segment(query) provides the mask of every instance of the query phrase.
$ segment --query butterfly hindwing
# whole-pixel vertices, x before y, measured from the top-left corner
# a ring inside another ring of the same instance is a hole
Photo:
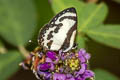
[[[61,49],[64,51],[62,52],[66,52],[70,50],[73,46],[76,34],[77,24],[77,16],[75,8],[68,8],[64,10],[59,13],[47,24],[40,30],[40,33],[38,37],[38,42],[40,45],[41,46],[46,49],[50,50],[57,51]]]

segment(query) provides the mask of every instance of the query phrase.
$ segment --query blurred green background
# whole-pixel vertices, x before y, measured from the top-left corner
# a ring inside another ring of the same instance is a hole
[[[75,7],[77,11],[78,19],[78,33],[76,41],[78,43],[78,47],[87,49],[87,52],[91,53],[90,67],[96,74],[96,80],[120,80],[120,27],[120,0],[0,0],[0,80],[37,80],[31,70],[25,70],[19,66],[19,63],[23,61],[24,57],[22,56],[27,56],[27,54],[26,49],[27,51],[31,51],[38,45],[37,42],[37,38],[39,30],[44,24],[48,23],[51,18],[57,13],[66,8],[71,7]],[[32,42],[30,43],[28,42],[31,38]]]

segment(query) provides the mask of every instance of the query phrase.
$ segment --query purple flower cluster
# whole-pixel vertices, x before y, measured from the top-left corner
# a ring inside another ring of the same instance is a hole
[[[44,62],[38,64],[37,66],[37,70],[35,72],[38,78],[41,78],[42,76],[43,80],[85,80],[89,78],[90,79],[92,79],[94,77],[94,73],[90,70],[88,68],[88,63],[87,65],[89,58],[90,60],[90,55],[87,53],[86,52],[84,49],[80,49],[79,52],[75,53],[77,52],[72,53],[74,52],[68,53],[64,53],[61,51],[57,52],[49,51],[45,53],[47,54],[44,54],[45,58]]]

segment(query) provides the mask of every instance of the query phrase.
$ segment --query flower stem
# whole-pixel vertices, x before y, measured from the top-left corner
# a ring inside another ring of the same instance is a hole
[[[22,55],[26,58],[29,56],[29,51],[26,50],[24,46],[18,46],[18,48]]]

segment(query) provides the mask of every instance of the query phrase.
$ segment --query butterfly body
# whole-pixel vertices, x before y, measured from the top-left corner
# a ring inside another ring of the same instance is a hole
[[[38,37],[38,41],[39,45],[43,47],[45,49],[54,51],[63,50],[63,52],[65,52],[69,51],[73,47],[76,34],[77,24],[77,16],[75,8],[68,8],[64,10],[59,13],[47,24],[40,30],[40,33]]]

